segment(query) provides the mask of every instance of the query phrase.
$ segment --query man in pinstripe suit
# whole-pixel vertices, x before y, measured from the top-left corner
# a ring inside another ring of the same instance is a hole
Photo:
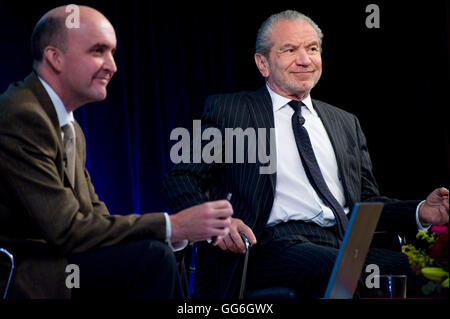
[[[177,211],[204,201],[225,198],[225,194],[231,193],[234,212],[230,234],[210,244],[199,243],[197,260],[198,270],[195,287],[195,296],[206,298],[237,297],[242,268],[244,245],[238,233],[244,233],[254,246],[249,271],[249,283],[251,287],[280,285],[295,288],[301,297],[317,298],[323,295],[340,243],[334,214],[320,197],[310,181],[296,146],[291,119],[294,111],[288,103],[293,100],[302,102],[301,111],[321,173],[330,191],[346,214],[357,201],[381,201],[386,204],[377,228],[401,233],[414,232],[430,224],[448,223],[448,190],[444,188],[436,189],[423,201],[399,201],[380,196],[372,170],[364,135],[355,116],[321,101],[311,99],[310,92],[321,76],[321,48],[322,32],[311,19],[295,11],[286,11],[272,16],[264,22],[259,31],[256,44],[255,62],[267,84],[258,91],[208,97],[202,120],[202,130],[213,126],[223,131],[227,128],[275,128],[277,169],[275,174],[260,174],[262,163],[222,164],[217,163],[179,164],[169,173],[164,185],[164,196],[172,210]],[[407,258],[400,253],[379,249],[371,249],[365,262],[378,264],[382,273],[410,273]],[[265,142],[270,145],[270,134]]]

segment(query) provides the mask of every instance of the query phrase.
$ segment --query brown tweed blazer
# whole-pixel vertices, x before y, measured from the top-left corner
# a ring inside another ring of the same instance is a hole
[[[163,213],[157,213],[141,215],[133,214],[125,216],[117,215],[110,215],[105,205],[97,196],[85,166],[86,157],[85,138],[79,125],[75,123],[77,139],[76,147],[77,151],[75,185],[71,186],[66,173],[64,162],[65,157],[60,128],[56,112],[50,98],[35,74],[31,74],[22,82],[12,84],[6,92],[0,96],[0,247],[5,247],[14,251],[17,258],[16,272],[11,290],[11,297],[51,298],[70,297],[70,292],[65,286],[65,275],[66,257],[71,254],[83,252],[132,240],[153,238],[154,239],[165,240],[165,219]]]

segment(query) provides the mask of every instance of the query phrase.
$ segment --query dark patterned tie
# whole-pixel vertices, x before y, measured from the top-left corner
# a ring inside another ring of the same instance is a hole
[[[348,223],[348,219],[342,207],[335,198],[329,189],[324,179],[314,153],[308,133],[304,126],[305,120],[301,113],[301,106],[305,104],[301,102],[292,100],[288,104],[296,111],[292,117],[292,126],[298,150],[306,173],[310,182],[323,202],[332,210],[336,220],[339,238],[342,239],[344,235]]]

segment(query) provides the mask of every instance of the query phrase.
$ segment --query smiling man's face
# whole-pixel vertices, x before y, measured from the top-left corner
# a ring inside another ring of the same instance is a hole
[[[271,39],[273,44],[267,57],[258,53],[255,56],[256,63],[262,75],[267,79],[267,83],[272,90],[281,95],[286,97],[300,100],[308,96],[311,90],[316,84],[321,76],[322,68],[322,64],[319,38],[317,33],[311,25],[305,20],[293,20],[281,19],[272,25]]]
[[[99,13],[87,9],[81,11],[81,23],[79,29],[70,29],[67,33],[67,40],[68,46],[63,58],[63,65],[61,75],[61,79],[67,98],[76,105],[84,104],[105,99],[107,94],[106,87],[114,74],[117,70],[113,56],[116,46],[116,38],[114,30],[110,22]]]

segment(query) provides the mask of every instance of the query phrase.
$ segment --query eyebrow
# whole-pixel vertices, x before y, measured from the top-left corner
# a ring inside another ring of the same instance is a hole
[[[316,41],[314,41],[306,45],[306,47],[317,46],[319,47],[320,46],[318,42]]]
[[[298,46],[291,43],[287,43],[283,45],[278,49],[281,51],[282,51],[289,48],[297,48]]]
[[[295,45],[291,43],[287,43],[283,45],[278,49],[281,51],[282,51],[289,48],[298,48],[298,45]],[[313,41],[309,43],[304,47],[308,48],[312,46],[318,46],[319,48],[319,43],[317,41]]]
[[[104,49],[102,50],[107,50],[111,48],[112,55],[113,54],[114,54],[116,50],[116,47],[110,48],[112,47],[104,43],[97,43],[93,45],[90,49],[90,51],[92,51],[99,48]]]

